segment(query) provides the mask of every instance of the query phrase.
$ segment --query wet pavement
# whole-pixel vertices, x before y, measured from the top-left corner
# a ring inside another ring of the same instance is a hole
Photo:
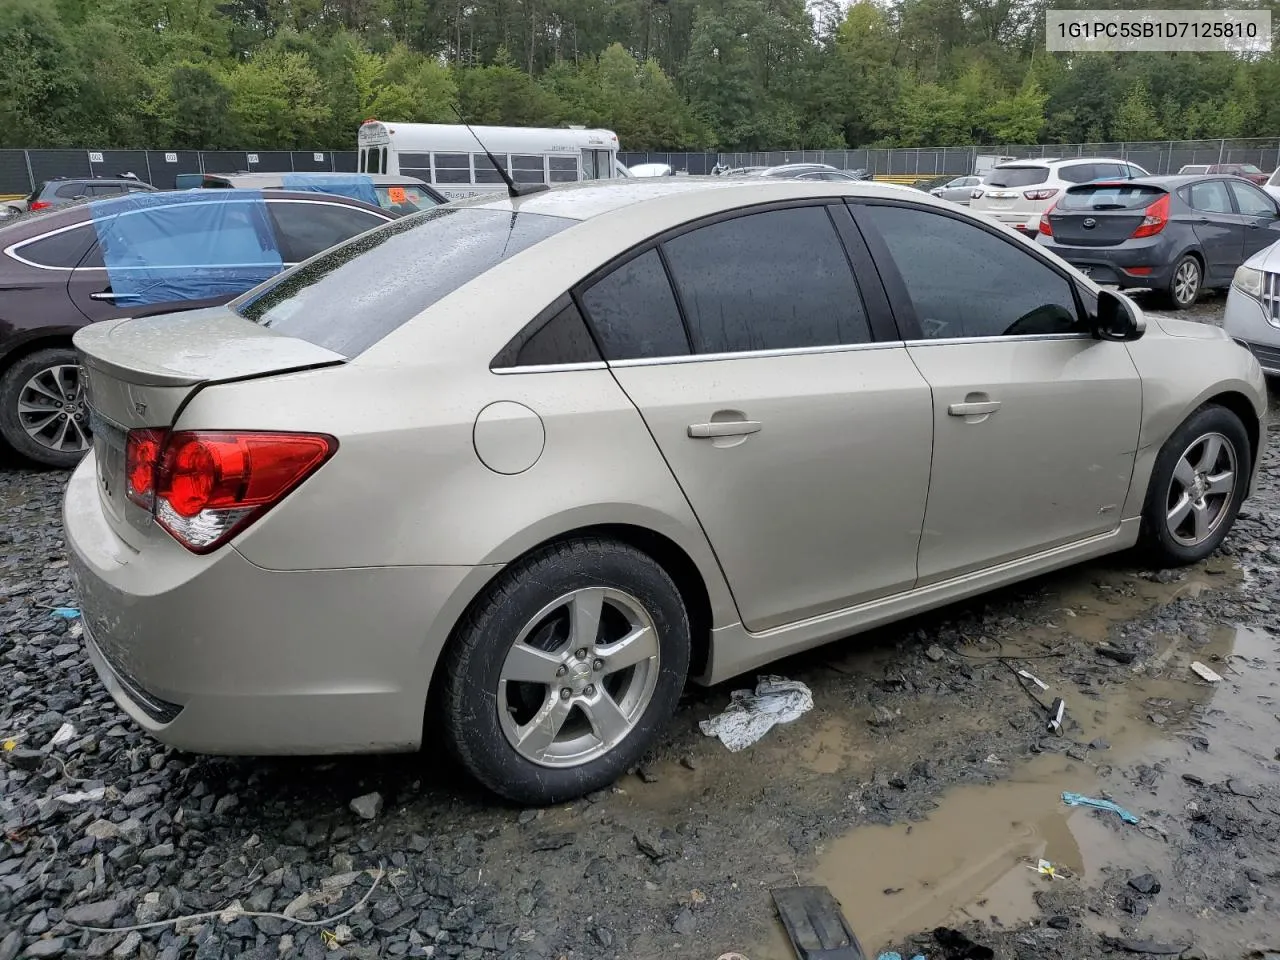
[[[768,893],[778,886],[815,883],[831,887],[872,959],[883,949],[947,960],[931,931],[953,926],[1008,960],[1157,955],[1235,960],[1280,947],[1280,447],[1274,440],[1265,455],[1262,486],[1218,555],[1185,570],[1153,571],[1128,554],[1078,566],[790,658],[766,671],[806,682],[815,708],[735,755],[697,729],[754,675],[710,690],[690,688],[666,736],[645,764],[608,791],[542,812],[512,809],[476,789],[429,745],[423,756],[313,760],[198,758],[168,750],[142,736],[107,700],[77,650],[74,625],[48,618],[49,608],[72,603],[57,527],[61,476],[9,468],[0,471],[1,557],[7,587],[0,591],[0,733],[43,743],[66,721],[77,726],[77,739],[39,770],[0,766],[0,946],[45,955],[187,958],[458,957],[468,960],[715,958],[734,950],[753,960],[790,960]],[[68,920],[96,909],[114,925],[176,921],[135,935],[80,933]],[[1063,804],[1063,791],[1110,799],[1141,818],[1134,826],[1113,813]],[[235,904],[273,917],[178,918]],[[1044,707],[1055,696],[1067,702],[1062,736],[1047,729]],[[384,802],[366,820],[349,803],[375,790]],[[72,805],[58,794],[101,787],[104,795]],[[1125,664],[1096,652],[1105,643],[1133,657]],[[1221,676],[1211,684],[1190,669],[1195,661]]]

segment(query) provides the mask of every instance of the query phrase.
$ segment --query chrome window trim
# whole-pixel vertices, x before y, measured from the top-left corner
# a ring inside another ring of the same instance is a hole
[[[602,361],[495,368],[490,372],[502,374],[525,373],[562,372],[573,370],[618,368],[709,362],[720,362],[729,360],[769,358],[806,355],[837,354],[858,351],[880,350],[904,347],[904,341],[879,341],[860,344],[841,344],[813,347],[775,349],[706,354],[695,354],[625,359],[614,361]]]
[[[531,365],[512,367],[501,367],[491,368],[490,372],[501,375],[552,373],[557,373],[587,370],[606,370],[609,366],[603,361],[583,361],[581,362]]]
[[[4,249],[4,253],[12,259],[31,267],[38,269],[59,272],[71,272],[78,268],[41,264],[28,260],[16,252],[22,248],[33,243],[76,229],[93,229],[94,221],[91,219],[82,221],[13,243]]]
[[[906,347],[922,347],[936,345],[946,345],[974,343],[1021,342],[1052,341],[1095,339],[1091,333],[1085,332],[1068,333],[1013,335],[992,335],[977,337],[956,337],[928,339],[917,339],[905,341]]]

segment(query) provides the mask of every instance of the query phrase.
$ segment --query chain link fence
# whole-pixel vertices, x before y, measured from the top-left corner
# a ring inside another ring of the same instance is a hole
[[[801,162],[826,163],[841,169],[864,169],[876,177],[901,180],[920,180],[973,173],[980,157],[1034,158],[1108,156],[1129,160],[1157,175],[1176,173],[1187,164],[1250,163],[1268,172],[1280,167],[1280,138],[1256,139],[1037,145],[980,145],[949,147],[707,153],[622,152],[619,156],[623,164],[664,163],[691,175],[710,174],[715,167],[765,166]],[[39,182],[58,177],[117,176],[128,172],[162,189],[174,188],[178,174],[221,173],[243,171],[272,172],[356,171],[356,151],[203,151],[46,149],[42,150],[0,149],[0,196],[28,195]]]

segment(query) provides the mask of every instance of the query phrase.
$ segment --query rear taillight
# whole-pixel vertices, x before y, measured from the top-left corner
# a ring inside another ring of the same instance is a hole
[[[1049,199],[1055,196],[1058,192],[1057,188],[1044,188],[1025,191],[1023,196],[1027,199],[1036,201]]]
[[[1144,218],[1141,223],[1132,234],[1130,238],[1141,238],[1155,235],[1162,231],[1168,223],[1170,207],[1170,199],[1168,194],[1164,194],[1157,200],[1146,208]]]
[[[337,440],[329,435],[270,432],[168,431],[151,429],[130,431],[126,447],[126,469],[129,500],[153,512],[156,522],[190,551],[207,554],[248,527],[326,462],[338,448]]]
[[[1056,203],[1043,213],[1038,226],[1038,232],[1043,235],[1053,237],[1052,227],[1050,222],[1049,215],[1056,206]]]
[[[29,204],[28,211],[38,211],[52,207],[52,203],[47,201],[34,201]]]

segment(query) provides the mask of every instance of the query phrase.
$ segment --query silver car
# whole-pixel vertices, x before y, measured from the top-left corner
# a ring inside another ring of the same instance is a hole
[[[940,186],[932,188],[929,193],[934,196],[965,206],[969,205],[974,189],[982,183],[981,177],[971,175],[958,177]]]
[[[1255,254],[1237,269],[1228,295],[1223,326],[1229,335],[1246,344],[1255,355],[1266,373],[1280,376],[1280,241]]]
[[[638,761],[663,729],[687,680],[716,684],[798,651],[1055,568],[1140,544],[1156,564],[1196,562],[1222,543],[1254,479],[1264,438],[1265,384],[1258,362],[1217,328],[1143,314],[1009,229],[913,190],[863,183],[723,178],[647,178],[451,204],[402,219],[315,257],[220,309],[91,325],[77,332],[95,446],[69,480],[63,513],[91,662],[122,709],[160,740],[196,752],[249,754],[413,750],[427,738],[445,744],[480,782],[520,803],[556,803],[607,785]]]

